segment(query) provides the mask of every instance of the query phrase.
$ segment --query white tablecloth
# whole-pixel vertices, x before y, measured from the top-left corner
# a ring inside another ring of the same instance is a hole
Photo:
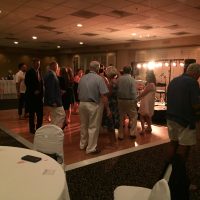
[[[27,149],[13,147],[1,146],[0,147],[0,199],[5,200],[56,200],[67,199],[65,194],[66,190],[66,181],[65,174],[62,168],[56,161],[49,157],[39,152]],[[39,162],[35,163],[30,162],[21,160],[21,156],[22,157],[26,155],[31,155],[43,158]]]
[[[15,80],[0,80],[0,99],[15,99],[17,98],[16,85]]]

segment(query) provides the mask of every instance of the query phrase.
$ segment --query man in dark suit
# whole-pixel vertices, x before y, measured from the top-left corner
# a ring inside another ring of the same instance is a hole
[[[60,128],[64,128],[65,122],[65,113],[62,103],[61,91],[58,78],[57,77],[56,73],[58,70],[58,64],[57,62],[53,62],[49,64],[49,69],[44,78],[45,93],[44,97],[44,101],[45,107],[44,109],[46,113],[50,114],[51,119],[51,123],[60,127]]]
[[[29,127],[30,133],[34,134],[36,130],[37,129],[42,126],[43,118],[43,82],[42,77],[40,71],[40,59],[38,58],[34,58],[33,61],[33,67],[30,68],[27,72],[25,78],[26,91],[28,106],[29,104]],[[35,125],[35,113],[37,118],[37,122]]]

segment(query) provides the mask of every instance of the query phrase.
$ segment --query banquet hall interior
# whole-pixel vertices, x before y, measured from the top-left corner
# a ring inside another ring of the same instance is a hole
[[[74,73],[79,69],[86,71],[89,67],[89,63],[93,60],[99,61],[104,66],[114,66],[120,71],[126,66],[130,66],[132,70],[132,75],[135,79],[138,95],[144,86],[146,72],[149,68],[154,71],[156,78],[156,94],[152,130],[151,134],[140,135],[141,129],[140,121],[137,122],[137,132],[135,140],[131,140],[128,136],[129,129],[128,124],[128,118],[126,118],[124,127],[125,137],[123,141],[118,140],[118,131],[115,130],[115,144],[110,146],[109,137],[109,132],[105,127],[101,127],[98,141],[98,145],[101,150],[100,154],[87,154],[79,148],[80,136],[80,121],[79,114],[72,111],[70,122],[64,130],[64,148],[65,172],[70,174],[67,180],[71,199],[111,199],[98,192],[96,197],[88,195],[92,190],[82,194],[82,198],[75,194],[79,189],[79,185],[73,185],[73,176],[69,173],[75,170],[80,170],[104,162],[114,165],[117,158],[125,156],[162,145],[166,145],[169,141],[166,120],[166,97],[168,84],[174,78],[182,74],[184,70],[184,66],[187,61],[194,60],[200,64],[200,0],[194,0],[80,0],[0,0],[0,129],[10,137],[15,139],[27,148],[33,149],[34,134],[29,133],[28,118],[19,121],[17,110],[17,96],[15,78],[19,63],[24,63],[30,68],[34,57],[40,58],[42,75],[46,74],[47,66],[53,61],[57,61],[60,67],[71,67]],[[190,199],[199,199],[195,195]],[[44,124],[49,123],[44,118]],[[114,183],[111,188],[113,194]],[[13,80],[9,80],[11,75]]]

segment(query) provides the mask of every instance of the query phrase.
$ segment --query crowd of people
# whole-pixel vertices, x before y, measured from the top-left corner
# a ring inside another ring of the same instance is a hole
[[[142,91],[138,93],[135,79],[132,75],[132,68],[129,66],[124,66],[123,71],[119,71],[113,65],[106,68],[97,61],[91,61],[89,67],[85,73],[82,69],[78,69],[74,76],[72,69],[68,67],[59,67],[57,62],[50,63],[47,71],[43,78],[40,69],[40,59],[35,58],[30,69],[23,63],[19,64],[19,71],[16,75],[16,83],[17,95],[19,100],[18,113],[20,119],[27,117],[29,114],[29,127],[30,133],[34,134],[37,129],[42,126],[44,116],[50,122],[58,126],[63,129],[71,120],[71,116],[72,104],[75,114],[79,113],[80,117],[80,149],[85,150],[87,154],[96,154],[100,152],[98,145],[98,139],[101,126],[106,127],[109,133],[111,144],[114,144],[116,139],[114,130],[118,130],[118,139],[123,140],[125,135],[124,132],[124,120],[127,115],[129,119],[129,133],[130,139],[136,139],[137,135],[137,123],[138,115],[140,115],[141,129],[140,135],[149,134],[152,132],[152,117],[154,113],[154,108],[156,88],[156,79],[153,70],[146,70],[146,82]],[[196,135],[200,130],[199,121],[200,117],[199,88],[198,79],[200,76],[200,65],[196,63],[192,63],[185,69],[183,74],[173,79],[169,84],[167,91],[167,111],[166,116],[170,142],[168,153],[168,162],[172,162],[175,155],[178,155],[180,160],[185,164],[188,157],[191,146],[196,145]],[[23,107],[25,107],[23,116],[22,114]]]
[[[82,69],[78,69],[74,76],[72,69],[68,67],[59,67],[56,61],[50,63],[44,76],[41,74],[39,57],[33,59],[32,67],[28,69],[27,65],[23,63],[19,64],[19,70],[16,75],[16,83],[17,93],[19,101],[18,110],[19,119],[26,118],[29,114],[29,130],[33,135],[37,129],[43,125],[43,118],[49,122],[58,126],[63,129],[71,122],[71,113],[73,108],[74,114],[77,114],[79,109],[81,131],[80,129],[80,149],[86,149],[86,153],[98,153],[99,151],[97,144],[99,132],[101,126],[106,127],[108,131],[111,145],[115,143],[115,129],[119,130],[118,140],[124,140],[124,119],[127,115],[129,119],[130,138],[135,140],[137,131],[137,121],[138,115],[137,106],[137,102],[141,100],[140,108],[139,110],[142,128],[141,134],[147,132],[151,132],[151,118],[153,113],[155,94],[155,88],[156,82],[154,73],[150,70],[147,71],[146,84],[142,93],[138,96],[135,80],[131,74],[133,69],[128,66],[123,67],[123,71],[119,72],[114,66],[105,67],[96,61],[91,61],[89,68],[85,74]],[[24,106],[24,116],[22,110]],[[147,129],[145,126],[145,121],[147,124]]]

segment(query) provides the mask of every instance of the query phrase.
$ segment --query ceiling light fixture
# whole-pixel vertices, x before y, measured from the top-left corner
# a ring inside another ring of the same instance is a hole
[[[84,25],[80,24],[77,24],[77,27],[82,27]]]
[[[61,48],[60,44],[59,46],[58,44],[57,48]]]
[[[18,41],[14,41],[14,44],[19,44],[19,42]]]
[[[85,44],[83,42],[79,42],[80,46],[81,45]]]
[[[35,40],[37,39],[37,36],[32,36],[32,39]]]

